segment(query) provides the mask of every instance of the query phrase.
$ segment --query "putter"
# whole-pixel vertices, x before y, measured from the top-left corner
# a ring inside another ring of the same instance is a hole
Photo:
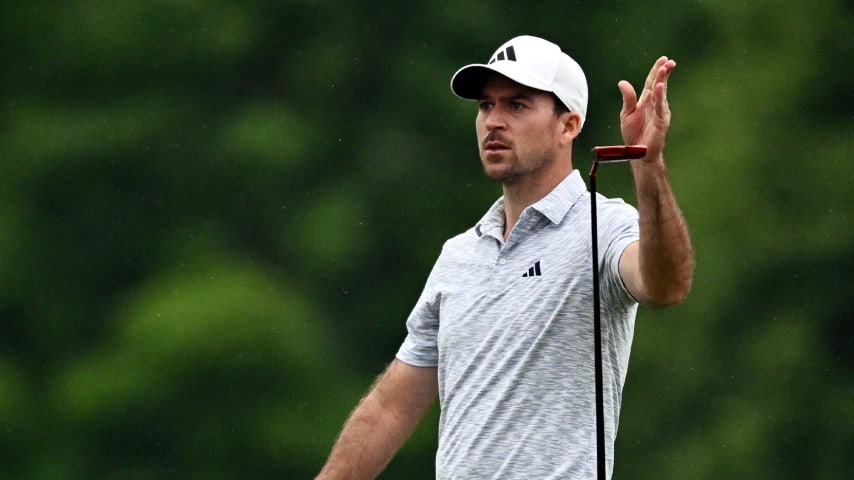
[[[591,204],[591,223],[594,317],[594,347],[597,445],[597,479],[606,480],[606,463],[604,417],[601,324],[598,245],[596,193],[596,175],[599,163],[614,163],[640,159],[646,155],[647,147],[640,145],[633,145],[629,146],[600,146],[592,148],[592,167],[589,175]]]

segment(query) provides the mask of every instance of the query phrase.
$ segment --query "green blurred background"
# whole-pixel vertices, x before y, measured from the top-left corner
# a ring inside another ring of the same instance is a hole
[[[474,137],[474,106],[451,95],[449,77],[462,64],[486,60],[500,43],[520,33],[538,34],[561,44],[587,71],[591,97],[588,121],[576,148],[576,166],[586,175],[590,146],[619,142],[620,78],[640,85],[654,60],[665,53],[678,61],[668,94],[674,117],[667,150],[672,180],[696,242],[697,270],[693,292],[683,305],[663,311],[640,310],[618,439],[615,479],[837,479],[854,477],[854,382],[852,376],[854,121],[853,3],[843,0],[778,1],[538,2],[459,0],[453,2],[8,0],[0,6],[0,463],[2,479],[309,479],[320,468],[346,416],[395,352],[405,333],[404,321],[444,240],[474,223],[501,191],[481,174]],[[436,438],[435,408],[381,478],[431,479]],[[599,191],[635,202],[629,167],[613,167],[601,172]]]

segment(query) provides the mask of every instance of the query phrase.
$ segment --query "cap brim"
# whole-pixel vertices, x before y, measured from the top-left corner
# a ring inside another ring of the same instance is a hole
[[[454,94],[462,98],[476,100],[481,98],[483,94],[483,89],[487,79],[490,74],[497,73],[506,77],[522,85],[541,90],[546,91],[548,87],[533,79],[524,73],[515,68],[515,62],[497,62],[489,65],[481,64],[470,64],[459,69],[452,78],[451,83],[451,88]]]
[[[472,64],[460,68],[453,76],[451,82],[451,90],[458,96],[465,99],[479,99],[482,95],[487,76],[494,71],[485,65],[481,64]]]

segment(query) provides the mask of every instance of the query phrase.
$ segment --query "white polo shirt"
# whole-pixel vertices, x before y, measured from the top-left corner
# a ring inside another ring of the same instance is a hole
[[[589,479],[595,477],[596,453],[591,235],[589,194],[577,169],[547,196],[524,211],[507,241],[503,242],[504,204],[500,198],[475,227],[447,241],[407,322],[408,333],[396,358],[414,366],[437,366],[441,411],[436,466],[438,479]],[[597,200],[600,269],[606,445],[609,473],[613,462],[613,446],[638,305],[620,280],[618,266],[621,252],[639,237],[637,210],[624,202],[599,196]]]

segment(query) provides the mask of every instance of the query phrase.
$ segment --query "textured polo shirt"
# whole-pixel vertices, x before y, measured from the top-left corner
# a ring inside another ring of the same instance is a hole
[[[589,194],[577,169],[559,184],[550,194],[525,210],[505,243],[503,239],[504,203],[500,197],[475,227],[447,241],[406,324],[408,333],[396,357],[409,365],[438,367],[439,397],[441,408],[436,466],[438,479],[589,479],[595,477],[596,449],[591,235]],[[623,285],[618,272],[619,258],[626,247],[639,238],[638,212],[624,201],[597,197],[599,242],[606,444],[609,473],[611,469],[622,391],[627,369],[637,304]]]

